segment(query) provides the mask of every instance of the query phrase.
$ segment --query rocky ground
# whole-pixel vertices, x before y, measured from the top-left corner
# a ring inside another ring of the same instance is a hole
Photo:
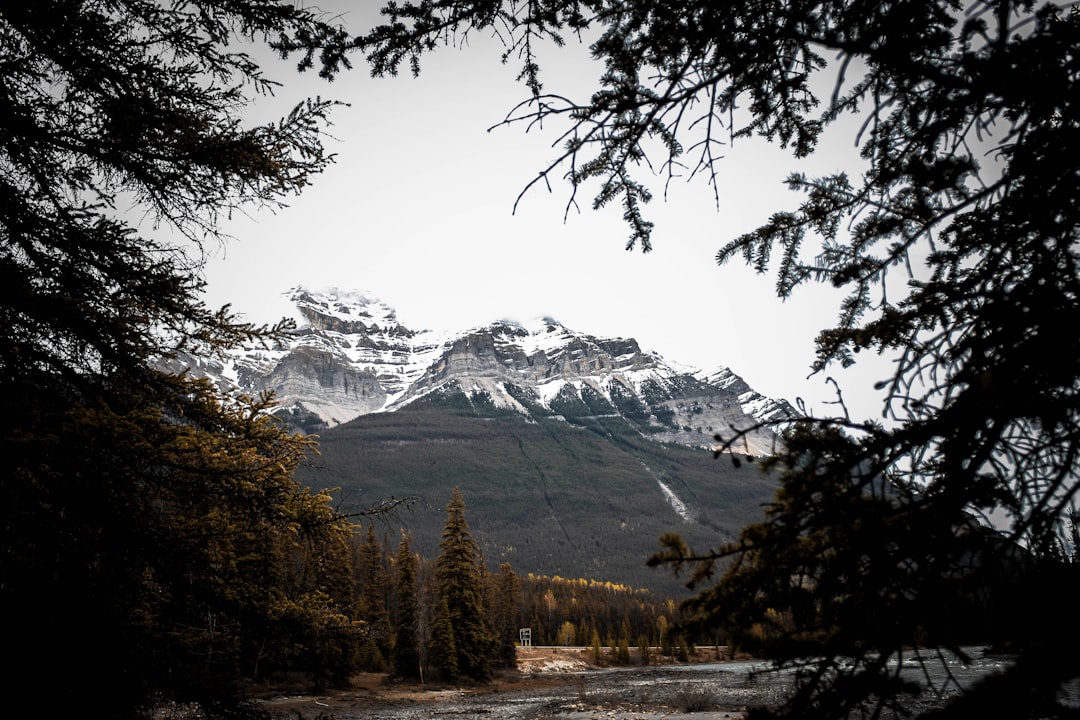
[[[426,720],[449,717],[494,720],[734,720],[742,718],[749,706],[778,706],[790,688],[791,674],[764,672],[767,664],[744,657],[732,658],[714,648],[700,649],[685,663],[663,658],[663,662],[604,668],[590,663],[591,651],[579,648],[519,648],[517,671],[506,671],[484,685],[394,684],[383,675],[359,675],[349,689],[316,695],[269,688],[260,701],[274,718],[294,720]],[[950,697],[988,673],[998,672],[1012,663],[1010,657],[994,654],[984,647],[965,648],[970,664],[948,653],[908,654],[896,668],[903,677],[932,689],[912,701],[911,707],[922,711],[938,707]],[[1080,709],[1080,686],[1070,688],[1072,705]]]
[[[589,651],[578,648],[532,648],[519,650],[517,673],[503,673],[487,684],[474,686],[392,684],[382,675],[358,676],[350,689],[317,695],[299,694],[276,694],[260,700],[274,717],[300,720],[417,720],[447,716],[484,718],[488,720],[537,720],[544,718],[579,720],[602,718],[610,720],[729,720],[741,717],[747,705],[777,700],[784,689],[782,680],[747,682],[747,672],[753,664],[741,659],[725,659],[718,664],[716,650],[699,651],[689,661],[611,668],[597,667],[589,662]]]

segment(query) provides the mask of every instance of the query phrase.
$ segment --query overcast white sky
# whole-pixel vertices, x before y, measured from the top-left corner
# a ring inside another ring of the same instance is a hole
[[[211,256],[206,267],[209,304],[227,304],[254,321],[273,321],[289,311],[280,295],[296,285],[368,291],[397,309],[400,322],[415,329],[464,329],[496,320],[552,316],[572,329],[598,335],[632,337],[668,359],[704,369],[727,365],[767,396],[806,400],[817,407],[834,396],[821,375],[807,380],[816,332],[835,321],[838,295],[827,288],[804,288],[785,304],[775,298],[773,276],[760,276],[741,264],[715,265],[714,254],[725,242],[762,224],[777,209],[793,207],[799,198],[781,184],[792,168],[818,175],[838,169],[853,157],[849,134],[838,147],[826,145],[810,160],[797,163],[782,150],[759,142],[739,142],[725,150],[719,210],[704,179],[674,183],[665,202],[659,177],[656,198],[645,210],[656,225],[651,254],[624,251],[628,231],[617,205],[593,212],[590,205],[595,187],[580,193],[581,210],[563,218],[569,185],[531,191],[512,212],[519,191],[555,156],[558,124],[525,134],[522,128],[505,127],[489,132],[528,91],[514,79],[517,68],[499,65],[499,46],[477,37],[468,49],[444,49],[427,58],[420,77],[372,79],[361,57],[353,70],[327,85],[312,74],[296,75],[285,65],[269,74],[287,85],[279,95],[280,106],[290,106],[297,96],[317,94],[351,103],[334,112],[329,148],[338,161],[286,209],[233,219],[225,228],[235,239]],[[599,74],[583,46],[546,52],[545,90],[579,98],[588,97]],[[846,398],[863,413],[879,415],[881,409],[851,387]],[[349,26],[357,30],[366,18],[344,15]]]

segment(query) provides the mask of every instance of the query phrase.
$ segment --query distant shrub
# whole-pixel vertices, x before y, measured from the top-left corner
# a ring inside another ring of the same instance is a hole
[[[687,713],[712,711],[719,708],[719,700],[717,694],[712,690],[700,688],[686,688],[677,693],[673,701],[676,708],[681,712]]]

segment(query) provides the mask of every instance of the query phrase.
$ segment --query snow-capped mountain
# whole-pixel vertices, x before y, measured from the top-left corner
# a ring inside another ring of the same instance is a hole
[[[281,412],[297,430],[320,431],[371,413],[390,412],[435,396],[458,394],[469,402],[518,412],[527,417],[575,417],[620,415],[653,440],[711,448],[715,433],[730,434],[732,427],[746,428],[762,420],[781,420],[794,414],[788,402],[762,397],[726,366],[704,373],[668,361],[656,353],[644,351],[634,339],[602,338],[575,331],[548,317],[527,326],[502,321],[460,332],[409,329],[398,322],[393,308],[365,293],[297,288],[286,293],[297,309],[299,325],[286,342],[272,348],[251,347],[234,350],[225,364],[182,357],[179,367],[212,378],[225,389],[254,393],[272,389],[281,405]],[[775,435],[765,429],[750,434],[740,449],[751,454],[768,454],[775,445]]]

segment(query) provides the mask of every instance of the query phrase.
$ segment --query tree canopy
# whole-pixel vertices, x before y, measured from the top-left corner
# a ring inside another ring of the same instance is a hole
[[[268,414],[273,399],[229,396],[205,382],[159,369],[181,349],[208,356],[238,341],[271,338],[285,327],[257,328],[202,302],[201,249],[222,240],[218,219],[241,207],[280,204],[332,160],[321,144],[331,102],[311,99],[270,125],[245,125],[244,107],[276,85],[240,47],[264,43],[329,77],[346,65],[347,37],[311,12],[273,1],[44,0],[7,4],[0,11],[0,272],[4,287],[0,335],[0,453],[6,464],[0,495],[5,514],[0,539],[0,597],[8,623],[24,629],[7,635],[8,682],[29,697],[49,699],[53,713],[74,716],[96,711],[122,717],[141,716],[165,701],[197,702],[208,716],[237,710],[242,680],[278,669],[307,671],[317,683],[335,682],[350,672],[353,639],[347,611],[352,606],[346,519],[334,510],[330,493],[297,486],[292,471],[313,451],[312,441],[287,434]]]
[[[398,547],[397,560],[397,578],[394,595],[395,603],[394,637],[392,672],[398,677],[410,679],[422,679],[422,665],[420,649],[418,641],[418,624],[420,616],[418,578],[418,560],[411,548],[410,536],[404,532]]]
[[[736,544],[697,552],[670,536],[654,561],[696,566],[690,582],[706,582],[725,565],[722,578],[696,598],[702,621],[726,623],[782,662],[809,663],[790,705],[775,711],[791,717],[840,717],[904,705],[907,687],[895,661],[914,645],[947,648],[962,654],[962,643],[991,636],[1017,653],[1007,672],[980,687],[964,689],[948,707],[956,716],[1000,702],[1006,688],[1025,687],[1008,705],[1016,718],[1062,713],[1060,689],[1080,676],[1080,665],[1048,650],[1077,640],[1066,588],[1076,583],[1076,526],[1080,447],[1080,284],[1078,254],[1080,12],[1064,3],[1016,1],[858,2],[595,0],[484,1],[388,2],[381,23],[363,39],[375,75],[420,70],[424,54],[482,32],[500,37],[527,90],[505,124],[559,129],[562,147],[535,182],[564,177],[572,205],[583,186],[598,185],[593,207],[619,202],[630,231],[627,248],[651,249],[653,227],[645,210],[657,187],[684,175],[717,185],[725,145],[760,136],[802,157],[814,152],[822,135],[855,118],[853,137],[865,167],[815,178],[793,173],[786,184],[802,198],[795,210],[779,210],[717,250],[718,263],[742,260],[759,273],[775,273],[777,293],[787,299],[808,283],[825,282],[846,292],[838,316],[817,338],[816,372],[853,364],[863,352],[880,353],[895,363],[877,387],[885,395],[881,420],[850,417],[840,395],[835,416],[804,416],[784,426],[785,450],[764,464],[778,473],[783,487],[761,523],[748,527]],[[592,96],[577,102],[543,86],[543,53],[583,37],[603,68]],[[743,428],[717,440],[730,451]]]
[[[448,678],[455,678],[459,675],[476,680],[488,680],[492,673],[491,657],[496,646],[496,639],[489,627],[485,603],[485,570],[482,557],[465,518],[465,504],[459,489],[455,486],[446,509],[447,518],[435,567],[440,607],[435,623],[436,627],[432,654],[436,659],[435,663]]]

